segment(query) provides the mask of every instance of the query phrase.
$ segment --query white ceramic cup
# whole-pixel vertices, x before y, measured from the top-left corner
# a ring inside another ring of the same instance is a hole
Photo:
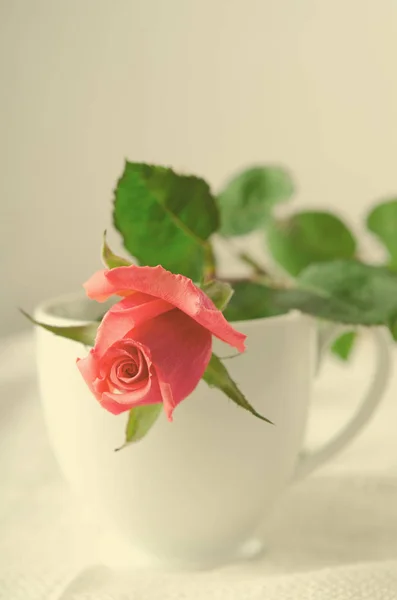
[[[259,412],[273,421],[274,426],[263,422],[229,401],[221,392],[201,382],[193,394],[177,407],[172,424],[163,415],[143,440],[118,452],[113,451],[123,443],[127,413],[115,416],[104,410],[90,393],[75,364],[88,351],[82,345],[54,335],[38,327],[38,368],[44,411],[53,448],[65,476],[75,491],[97,516],[104,534],[105,561],[118,566],[133,563],[138,553],[161,564],[204,567],[230,561],[260,550],[260,543],[254,542],[256,531],[288,483],[309,473],[348,444],[370,418],[383,395],[390,372],[389,342],[383,330],[373,329],[372,334],[377,351],[376,368],[360,408],[343,430],[314,454],[302,452],[303,441],[318,350],[318,327],[315,319],[293,312],[285,316],[235,323],[235,327],[247,335],[247,349],[244,354],[227,361],[229,371],[248,399]],[[105,307],[78,295],[51,300],[37,308],[35,315],[38,320],[54,325],[73,325],[97,318]],[[320,336],[321,353],[342,330],[337,326],[327,326]],[[215,340],[214,349],[220,357],[232,354],[230,348]]]

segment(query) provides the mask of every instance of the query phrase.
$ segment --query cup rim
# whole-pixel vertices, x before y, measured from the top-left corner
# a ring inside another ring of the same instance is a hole
[[[87,297],[84,291],[75,291],[62,294],[48,298],[38,303],[34,310],[34,318],[39,321],[46,323],[51,320],[51,324],[59,326],[83,325],[92,321],[92,319],[85,318],[62,316],[53,311],[58,307],[70,305],[71,303],[80,302],[90,304],[93,306],[103,307],[103,310],[99,313],[106,312],[110,303],[99,303]],[[278,322],[295,321],[306,316],[298,310],[294,309],[280,315],[243,320],[231,321],[236,328],[242,327],[247,328],[255,327]]]

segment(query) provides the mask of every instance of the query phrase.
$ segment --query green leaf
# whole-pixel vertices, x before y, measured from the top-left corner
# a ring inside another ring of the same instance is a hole
[[[122,176],[115,191],[114,214],[114,224],[123,237],[125,247],[142,264],[153,266],[160,264],[174,273],[180,273],[198,281],[211,254],[208,239],[218,228],[219,222],[218,210],[208,184],[202,179],[192,176],[178,174],[169,168],[127,162]]]
[[[123,258],[118,256],[114,254],[108,245],[106,239],[106,230],[103,235],[103,239],[102,250],[101,254],[103,263],[110,269],[111,269],[123,266],[130,266],[132,263]]]
[[[346,323],[355,323],[357,318],[356,311],[336,298],[330,297],[323,292],[299,288],[282,289],[269,286],[258,282],[247,281],[233,282],[234,294],[224,313],[225,318],[231,322],[273,317],[281,315],[296,310],[327,320],[335,320]]]
[[[63,327],[59,326],[54,326],[43,323],[36,320],[24,311],[21,310],[22,314],[33,324],[39,326],[56,335],[62,337],[81,343],[87,346],[94,346],[97,330],[100,323],[88,323],[84,325]]]
[[[396,320],[392,322],[389,326],[390,331],[393,338],[393,340],[397,342],[397,318]]]
[[[311,264],[336,259],[349,259],[354,257],[356,250],[356,242],[351,232],[338,217],[328,212],[307,211],[298,213],[284,220],[278,220],[270,219],[266,227],[266,244],[276,262],[292,275],[297,276],[304,269]]]
[[[262,227],[268,217],[273,206],[277,203],[288,200],[294,192],[294,186],[291,176],[288,171],[278,166],[257,166],[243,171],[230,180],[218,196],[218,203],[221,214],[221,228],[220,233],[226,237],[243,235]]]
[[[269,287],[255,282],[242,280],[233,282],[234,293],[224,313],[225,318],[229,321],[237,321],[254,319],[274,316],[288,312],[289,309],[280,307],[274,302],[274,296],[275,290]]]
[[[351,332],[347,332],[343,334],[335,340],[331,347],[331,352],[343,361],[347,361],[349,358],[353,349],[357,334],[353,331]]]
[[[397,199],[392,199],[377,206],[371,211],[367,217],[367,227],[371,232],[375,234],[384,245],[388,251],[390,258],[390,267],[397,270]]]
[[[397,319],[397,275],[385,268],[367,265],[354,261],[335,261],[327,263],[309,266],[302,274],[299,279],[300,285],[328,299],[328,315],[333,320],[355,324],[370,325],[389,324]],[[346,314],[341,319],[343,310]]]
[[[357,314],[357,310],[337,297],[333,297],[321,290],[315,290],[300,288],[283,289],[271,287],[262,283],[249,281],[233,282],[234,294],[224,313],[225,318],[231,322],[279,316],[294,310],[298,310],[302,312],[322,319],[355,324],[360,323],[360,317],[365,320],[365,316]]]
[[[212,280],[202,285],[201,288],[212,301],[217,308],[222,311],[226,308],[234,292],[233,289],[229,283],[223,282],[216,280]]]
[[[163,409],[162,403],[156,403],[158,404],[153,404],[138,406],[130,410],[125,433],[125,443],[121,447],[116,449],[117,452],[130,444],[138,441],[145,437],[158,418]]]
[[[239,406],[250,412],[255,416],[262,420],[272,424],[272,422],[258,413],[249,403],[229,374],[226,368],[218,357],[213,353],[202,379],[211,387],[215,387],[222,391],[223,393]]]
[[[397,275],[386,268],[370,266],[353,261],[334,261],[311,266],[302,273],[297,283],[298,287],[287,289],[279,289],[258,283],[243,281],[232,284],[235,292],[224,314],[229,321],[260,318],[280,315],[296,309],[317,318],[352,325],[387,325],[397,322]]]

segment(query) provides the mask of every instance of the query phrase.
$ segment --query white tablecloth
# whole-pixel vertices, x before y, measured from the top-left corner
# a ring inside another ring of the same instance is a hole
[[[312,477],[290,489],[281,500],[267,530],[268,550],[264,558],[244,564],[232,565],[212,572],[178,573],[153,572],[148,570],[112,571],[99,564],[95,551],[98,529],[88,516],[80,513],[60,476],[48,443],[40,410],[35,374],[33,338],[27,334],[0,341],[0,600],[11,600],[287,600],[353,600],[397,600],[397,373],[393,378],[384,404],[370,425],[351,447]],[[353,363],[348,369],[330,361],[316,385],[309,436],[313,444],[323,440],[347,418],[363,388],[372,363],[370,350],[364,342]]]

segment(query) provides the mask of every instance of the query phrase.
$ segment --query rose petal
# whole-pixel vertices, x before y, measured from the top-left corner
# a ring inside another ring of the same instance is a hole
[[[98,329],[95,344],[95,349],[99,356],[102,356],[114,343],[123,338],[130,330],[144,322],[150,320],[163,313],[175,309],[172,305],[165,301],[146,294],[137,293],[127,297],[116,304],[106,313]]]
[[[115,388],[119,388],[120,390],[129,391],[140,389],[146,382],[149,374],[147,366],[139,371],[138,361],[122,359],[118,362],[115,362],[112,366],[108,378]],[[133,376],[127,371],[131,369],[132,364],[134,367],[135,372]]]
[[[137,292],[142,292],[163,300],[184,312],[217,337],[240,351],[244,351],[245,347],[244,342],[246,336],[235,330],[228,322],[205,293],[201,290],[188,278],[181,275],[176,275],[166,270],[162,266],[152,267],[140,267],[133,265],[100,271],[92,276],[84,286],[89,297],[102,302],[111,295],[124,295],[130,293],[132,289]]]
[[[173,310],[139,326],[132,331],[134,339],[145,347],[150,348],[151,359],[156,372],[165,410],[170,420],[175,407],[193,391],[199,382],[209,362],[212,351],[212,338],[210,332],[179,310]]]
[[[148,381],[147,386],[138,390],[121,394],[117,394],[110,392],[104,392],[99,400],[103,407],[110,412],[116,415],[138,406],[158,403],[162,403],[162,396],[156,374],[154,372]]]
[[[88,355],[88,356],[82,359],[78,358],[76,361],[77,366],[85,381],[93,394],[99,399],[95,390],[94,389],[94,381],[98,379],[99,371],[98,363],[95,357],[94,351],[92,349]]]
[[[100,358],[93,348],[85,359],[77,359],[77,365],[90,390],[101,405],[113,414],[119,414],[137,406],[162,402],[162,395],[160,390],[156,372],[152,364],[149,350],[133,340],[127,339],[119,342],[109,349],[108,356]],[[112,362],[121,356],[123,357],[129,353],[124,350],[132,345],[136,346],[145,357],[148,370],[148,377],[146,383],[140,382],[139,388],[129,392],[115,393],[109,389],[108,376],[103,374],[110,374]]]
[[[89,280],[84,284],[84,287],[88,296],[89,297],[99,302],[104,302],[108,298],[113,295],[120,296],[128,296],[134,293],[134,290],[115,290],[111,283],[107,281],[105,275],[108,271],[106,270],[99,270],[91,276]]]

